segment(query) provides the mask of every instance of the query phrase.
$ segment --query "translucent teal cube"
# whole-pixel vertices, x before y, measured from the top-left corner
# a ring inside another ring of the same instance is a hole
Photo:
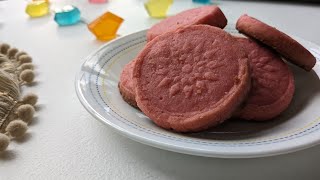
[[[211,0],[191,0],[196,3],[207,4],[211,4]]]
[[[81,15],[80,11],[77,7],[68,5],[69,6],[65,6],[61,9],[57,9],[55,10],[55,14],[54,19],[56,23],[60,26],[68,26],[76,24],[81,21]]]

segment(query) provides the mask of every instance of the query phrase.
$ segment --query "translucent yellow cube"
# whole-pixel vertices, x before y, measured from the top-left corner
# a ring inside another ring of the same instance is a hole
[[[116,33],[118,29],[124,20],[120,17],[110,12],[106,12],[106,13],[99,17],[89,24],[88,25],[89,30],[95,35],[97,39],[104,41],[110,40],[115,38],[116,37]]]
[[[45,1],[33,1],[28,3],[26,8],[25,11],[30,17],[40,17],[48,14],[49,12],[49,3]]]
[[[44,1],[49,3],[49,0],[31,0],[35,2],[38,1]]]
[[[143,5],[145,5],[145,9],[146,9],[149,15],[150,16],[156,18],[163,18],[167,16],[167,12],[171,5],[172,5],[173,1],[174,0],[149,0]]]

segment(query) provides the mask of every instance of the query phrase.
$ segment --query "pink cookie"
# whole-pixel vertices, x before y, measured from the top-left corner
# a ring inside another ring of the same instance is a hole
[[[166,129],[172,129],[179,132],[194,132],[206,129],[221,123],[230,117],[242,102],[247,95],[250,88],[250,79],[249,68],[246,56],[244,52],[237,44],[237,40],[224,31],[218,28],[206,25],[195,25],[190,26],[166,33],[149,42],[136,59],[133,75],[136,88],[136,99],[138,107],[151,119],[158,125]]]
[[[130,63],[126,64],[122,71],[120,78],[120,80],[118,86],[120,93],[125,101],[132,106],[137,108],[137,104],[135,100],[135,93],[133,79],[133,71],[135,60],[132,60]]]
[[[181,27],[200,24],[206,24],[218,27],[223,28],[227,25],[227,20],[225,16],[218,6],[203,6],[201,7],[192,9],[184,11],[174,16],[170,17],[167,18],[151,27],[149,31],[147,33],[147,40],[150,41],[156,37],[166,32],[167,32],[178,29],[180,27]]]
[[[299,66],[308,71],[309,71],[315,66],[316,60],[314,56],[305,48],[299,43],[284,33],[256,19],[247,15],[242,15],[237,22],[236,27],[240,32],[260,41],[276,50],[279,53],[285,57],[291,62]]]
[[[277,116],[286,109],[289,105],[293,97],[295,87],[293,74],[285,62],[275,52],[260,44],[252,40],[245,38],[237,38],[240,44],[247,52],[250,64],[251,70],[252,82],[252,86],[247,100],[245,104],[241,109],[241,110],[234,115],[248,120],[259,120],[257,121],[267,120],[271,119]]]

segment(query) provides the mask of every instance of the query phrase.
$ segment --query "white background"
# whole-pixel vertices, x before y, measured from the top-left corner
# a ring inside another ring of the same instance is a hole
[[[85,57],[105,43],[97,41],[84,24],[80,24],[69,27],[58,27],[54,21],[52,14],[45,17],[34,19],[29,18],[24,12],[26,1],[18,0],[0,1],[0,42],[6,42],[27,52],[33,57],[36,66],[37,80],[36,86],[25,89],[24,93],[29,91],[36,92],[39,96],[39,110],[25,138],[20,141],[13,141],[6,152],[0,154],[0,179],[197,179],[312,179],[320,179],[320,146],[285,155],[265,158],[247,159],[228,159],[208,158],[185,155],[161,150],[135,142],[120,135],[110,128],[97,121],[89,115],[79,102],[74,89],[74,80]],[[230,23],[234,23],[241,14],[246,13],[275,26],[288,33],[296,35],[320,45],[320,4],[310,4],[246,1],[215,1],[225,13]],[[110,0],[109,4],[97,5],[90,4],[85,0],[72,1],[54,0],[53,6],[71,3],[79,7],[84,17],[88,22],[107,10],[111,11],[126,19],[117,33],[122,36],[147,28],[159,20],[149,18],[145,11],[141,0]],[[176,0],[169,13],[173,14],[192,7],[199,6],[189,1]]]

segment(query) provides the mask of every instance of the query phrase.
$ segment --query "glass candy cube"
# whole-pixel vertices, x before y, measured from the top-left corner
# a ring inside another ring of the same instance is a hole
[[[45,1],[33,1],[28,3],[26,8],[25,11],[30,17],[40,17],[48,14],[49,12],[49,3]]]
[[[64,26],[73,25],[79,22],[81,18],[80,14],[81,14],[79,9],[77,7],[69,5],[67,5],[60,9],[55,9],[55,14],[54,19],[57,24],[61,26]]]
[[[174,0],[149,0],[143,5],[145,5],[145,9],[146,9],[149,15],[150,16],[156,18],[162,18],[167,16],[167,12],[171,5],[172,5],[173,1]]]
[[[35,2],[38,1],[44,1],[48,3],[49,3],[49,0],[31,0]]]
[[[191,0],[196,3],[207,4],[211,4],[211,0]]]
[[[89,0],[90,3],[104,3],[108,2],[108,0]]]
[[[89,30],[95,35],[97,39],[105,41],[113,39],[116,37],[116,33],[118,29],[123,21],[124,20],[120,17],[110,12],[106,12],[106,13],[99,17],[89,24],[88,25]]]

